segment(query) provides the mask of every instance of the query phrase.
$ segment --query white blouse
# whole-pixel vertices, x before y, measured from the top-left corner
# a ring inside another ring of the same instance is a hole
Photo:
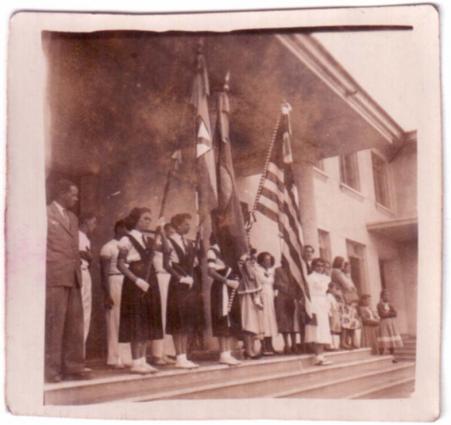
[[[118,244],[119,250],[127,252],[126,262],[129,263],[142,260],[140,254],[127,236],[123,236],[120,240]],[[143,238],[144,237],[143,233],[135,229],[129,231],[129,234],[136,239],[141,246],[145,249],[146,247],[144,243]]]

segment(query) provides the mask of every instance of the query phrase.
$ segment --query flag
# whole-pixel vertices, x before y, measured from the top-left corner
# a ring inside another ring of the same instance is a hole
[[[215,231],[222,254],[229,265],[237,266],[238,261],[243,254],[247,253],[249,249],[247,235],[245,229],[241,204],[237,194],[232,156],[229,128],[230,123],[229,118],[230,108],[228,95],[226,91],[222,91],[218,97],[218,114],[214,145],[218,155],[217,168],[218,206],[217,212],[214,218]],[[225,90],[228,89],[228,81],[229,73],[226,78]]]
[[[210,120],[208,107],[209,83],[205,59],[202,52],[201,45],[199,45],[197,53],[195,74],[192,88],[191,103],[194,107],[196,112],[196,161],[197,183],[198,205],[200,220],[202,223],[206,217],[209,216],[212,210],[217,207],[217,192],[214,153],[212,146],[212,138]]]
[[[285,103],[282,107],[281,117],[268,163],[266,175],[256,207],[258,211],[278,224],[281,240],[281,265],[298,285],[303,293],[306,303],[306,307],[308,314],[310,309],[310,296],[305,277],[305,265],[301,256],[302,248],[302,232],[299,213],[299,200],[292,169],[291,132],[289,114],[291,107]]]

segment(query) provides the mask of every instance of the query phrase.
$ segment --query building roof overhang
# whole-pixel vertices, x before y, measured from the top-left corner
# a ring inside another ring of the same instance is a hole
[[[413,242],[417,241],[418,235],[418,222],[416,217],[412,217],[408,218],[396,219],[367,224],[367,229],[370,233],[387,238],[396,242]]]
[[[168,161],[175,146],[180,143],[188,158],[194,158],[193,115],[186,112],[192,81],[198,34],[157,34],[150,32],[106,31],[94,33],[47,33],[45,43],[49,58],[52,155],[51,168],[71,169],[74,174],[89,173],[135,161],[159,162]],[[226,73],[230,71],[230,125],[234,159],[238,175],[251,175],[262,171],[267,148],[283,101],[288,101],[292,106],[293,154],[295,161],[311,161],[369,148],[387,148],[402,139],[403,131],[396,123],[352,78],[313,36],[306,34],[254,33],[204,33],[204,51],[208,66],[212,95],[222,89]],[[215,97],[211,96],[211,115],[214,123]]]

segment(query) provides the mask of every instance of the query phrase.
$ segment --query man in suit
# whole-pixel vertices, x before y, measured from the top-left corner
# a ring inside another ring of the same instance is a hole
[[[308,275],[312,273],[313,269],[312,268],[312,263],[314,256],[315,251],[313,247],[310,245],[305,245],[303,248],[302,257],[306,265]]]
[[[69,209],[75,206],[78,200],[78,189],[72,182],[63,179],[57,182],[54,200],[47,208],[47,246],[46,269],[46,321],[45,344],[45,378],[47,382],[59,382],[63,379],[84,379],[89,378],[84,366],[83,339],[83,313],[80,290],[81,284],[80,260],[78,242],[78,219]]]

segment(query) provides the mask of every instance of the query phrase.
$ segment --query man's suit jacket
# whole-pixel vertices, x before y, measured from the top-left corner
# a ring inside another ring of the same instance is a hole
[[[79,229],[77,217],[71,212],[66,210],[69,218],[69,226],[67,226],[64,218],[56,205],[53,203],[47,207],[47,247],[46,270],[46,276],[47,286],[61,286],[72,287],[81,285],[81,281],[80,260],[78,242],[78,233]]]

